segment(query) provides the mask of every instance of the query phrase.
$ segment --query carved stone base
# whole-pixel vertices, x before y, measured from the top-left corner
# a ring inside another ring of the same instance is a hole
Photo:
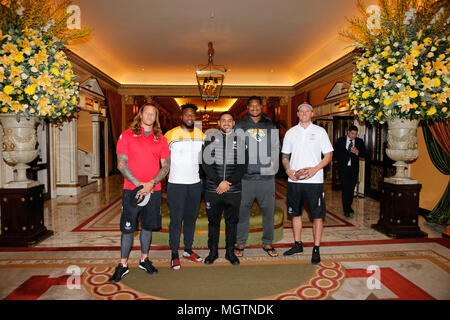
[[[384,182],[388,183],[401,185],[403,184],[410,185],[414,184],[418,184],[418,181],[410,178],[400,178],[391,177],[387,178],[384,178]]]
[[[4,185],[4,188],[9,189],[25,189],[34,187],[40,185],[40,183],[39,181],[29,180],[27,181],[13,181]]]
[[[2,154],[3,158],[8,165],[13,166],[16,172],[14,182],[19,182],[21,183],[9,186],[7,188],[28,188],[32,186],[32,184],[28,185],[25,183],[31,183],[31,181],[27,179],[26,170],[30,167],[26,164],[32,161],[37,157],[38,153],[36,146],[37,141],[36,128],[39,122],[39,118],[36,116],[32,116],[28,119],[24,116],[19,116],[19,122],[15,114],[0,114],[0,120],[3,130],[3,137],[2,144],[3,150]]]
[[[419,120],[416,119],[412,120],[393,117],[388,117],[387,121],[388,125],[388,136],[387,134],[388,146],[385,152],[389,158],[397,162],[392,165],[397,169],[394,178],[397,180],[391,180],[386,182],[397,184],[417,184],[417,181],[413,182],[408,182],[409,177],[407,174],[407,163],[417,159],[419,153],[417,145],[418,138],[417,137],[417,131]]]

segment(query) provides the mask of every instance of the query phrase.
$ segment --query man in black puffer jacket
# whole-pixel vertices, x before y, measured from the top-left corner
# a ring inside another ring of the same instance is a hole
[[[203,160],[202,167],[207,177],[205,197],[206,209],[209,223],[208,228],[208,245],[210,252],[208,256],[205,260],[205,264],[212,264],[218,257],[218,247],[220,232],[220,223],[222,215],[222,211],[224,211],[226,230],[226,253],[225,257],[232,265],[238,265],[239,261],[234,252],[234,245],[236,241],[237,224],[239,217],[239,210],[241,198],[241,180],[247,168],[247,154],[244,140],[237,136],[233,130],[235,123],[233,113],[226,111],[221,114],[218,121],[219,129],[207,135],[205,139],[205,143],[203,147]]]

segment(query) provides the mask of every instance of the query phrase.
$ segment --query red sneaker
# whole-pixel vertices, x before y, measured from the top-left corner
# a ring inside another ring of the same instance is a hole
[[[184,251],[183,256],[185,258],[195,262],[202,262],[203,260],[202,258],[195,253],[193,251],[190,255],[188,252]]]
[[[179,260],[177,257],[176,259],[172,259],[171,262],[171,266],[173,270],[177,270],[181,269],[181,265]]]

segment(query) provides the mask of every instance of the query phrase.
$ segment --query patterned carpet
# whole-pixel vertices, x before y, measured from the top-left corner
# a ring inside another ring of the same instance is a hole
[[[111,204],[93,215],[81,224],[72,230],[74,232],[87,232],[120,231],[119,226],[121,210],[121,198],[117,199]],[[327,215],[324,221],[324,227],[352,227],[352,224],[329,211],[327,211]],[[167,204],[163,197],[162,206],[162,217],[168,217],[169,211]],[[204,203],[202,202],[199,212],[199,219],[203,218],[207,220]],[[312,224],[305,213],[303,228],[312,228]],[[168,224],[169,220],[163,222],[162,228],[164,232],[168,232]],[[196,234],[201,234],[208,229],[204,227],[196,230]],[[280,221],[276,221],[274,225],[279,225]],[[205,220],[204,226],[208,223]],[[197,222],[197,226],[201,223]]]
[[[215,291],[214,299],[280,299],[321,300],[325,299],[348,300],[386,299],[393,300],[417,299],[422,300],[450,300],[450,239],[404,239],[396,240],[357,241],[345,243],[323,243],[321,247],[322,263],[316,267],[310,264],[312,244],[305,244],[305,253],[300,256],[271,258],[264,253],[260,247],[248,248],[238,267],[231,267],[223,257],[225,251],[220,249],[220,257],[214,265],[207,266],[182,259],[182,270],[172,271],[169,266],[169,251],[162,247],[152,246],[150,257],[160,272],[156,275],[148,275],[143,271],[136,268],[139,248],[134,249],[130,257],[130,274],[128,279],[115,284],[109,284],[108,279],[118,261],[118,247],[32,248],[0,248],[0,268],[2,272],[2,281],[0,285],[0,299],[14,300],[19,299],[78,299],[82,300],[101,299],[205,299],[205,292],[199,289],[179,293],[176,287],[182,284],[188,286],[191,277],[200,287],[202,283],[222,273],[222,278],[215,278],[219,289],[227,286],[226,279],[236,277],[248,290],[232,296],[233,290]],[[265,271],[272,276],[261,279],[261,272]],[[279,252],[289,245],[277,244]],[[199,249],[198,253],[204,257],[208,251]],[[241,290],[235,284],[234,290]]]
[[[79,203],[67,198],[49,201],[46,206],[48,227],[56,233],[34,248],[0,248],[0,300],[102,300],[171,299],[152,304],[152,313],[160,306],[170,319],[187,311],[186,306],[207,303],[197,301],[205,296],[205,292],[199,292],[198,287],[218,287],[213,298],[226,304],[233,304],[232,300],[249,299],[245,304],[260,303],[267,305],[283,303],[283,310],[298,312],[299,304],[288,304],[294,309],[286,308],[285,300],[410,300],[450,300],[450,240],[438,237],[440,232],[433,233],[435,238],[421,239],[391,239],[369,227],[377,221],[379,212],[378,202],[367,198],[355,200],[355,217],[345,219],[340,211],[340,194],[328,187],[326,191],[328,212],[320,250],[322,261],[320,265],[312,266],[310,261],[313,246],[311,228],[303,234],[304,254],[286,258],[281,254],[292,245],[292,233],[289,228],[289,220],[285,217],[282,226],[284,230],[283,239],[273,244],[280,254],[277,258],[270,258],[261,248],[260,244],[247,246],[239,266],[232,267],[224,258],[225,250],[219,249],[219,258],[211,267],[183,259],[181,271],[173,271],[170,267],[170,251],[166,241],[153,241],[149,256],[160,272],[156,275],[148,275],[137,267],[140,251],[138,234],[129,260],[130,272],[121,282],[111,285],[108,281],[120,259],[120,234],[118,226],[120,211],[120,193],[122,180],[112,177],[107,189],[88,195]],[[285,212],[285,182],[277,182],[276,206]],[[194,247],[195,251],[204,258],[208,255],[208,250]],[[226,287],[229,278],[236,280],[231,289]],[[308,215],[304,215],[304,226],[309,227]],[[279,307],[276,314],[279,319],[283,313]],[[36,313],[35,304],[29,310]],[[214,300],[209,300],[208,305],[215,304]],[[398,308],[404,317],[404,308]],[[274,299],[269,302],[257,299]],[[335,304],[330,310],[336,313]],[[430,227],[425,222],[421,227]],[[268,275],[261,278],[261,272]],[[192,279],[194,284],[187,282]]]

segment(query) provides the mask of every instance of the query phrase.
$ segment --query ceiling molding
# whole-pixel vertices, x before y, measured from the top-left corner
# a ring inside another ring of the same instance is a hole
[[[115,80],[105,73],[93,65],[88,62],[84,59],[69,49],[65,48],[64,51],[70,61],[73,65],[74,69],[80,69],[86,73],[88,73],[92,76],[105,83],[112,87],[112,88],[117,90],[120,86],[120,83]]]
[[[137,84],[135,85],[121,85],[118,90],[118,93],[122,95],[139,95],[162,96],[172,97],[195,96],[199,96],[198,85],[141,85]]]
[[[291,86],[223,86],[221,96],[224,97],[249,97],[255,95],[263,97],[280,97],[284,96],[291,97],[295,95],[294,88]]]
[[[292,97],[300,93],[311,90],[354,71],[354,58],[359,52],[354,50],[305,79],[292,86],[280,86],[224,85],[222,89],[221,97],[228,98],[248,97],[254,95],[265,97]],[[87,73],[113,88],[121,95],[127,95],[134,96],[138,95],[149,96],[186,97],[199,96],[198,85],[155,85],[133,84],[121,84],[102,71],[85,60],[69,49],[65,49],[66,54],[74,66],[74,70],[81,69],[82,73]]]
[[[354,50],[347,54],[323,68],[318,71],[305,79],[299,82],[293,86],[296,95],[306,91],[309,91],[323,85],[340,77],[354,72],[355,65],[355,61],[354,57],[360,53],[360,51]]]
[[[121,85],[118,91],[119,94],[124,95],[145,95],[158,96],[181,97],[199,96],[198,85]],[[289,97],[294,96],[294,89],[290,86],[228,86],[224,85],[222,89],[221,97],[225,98],[248,97],[254,95],[271,97],[272,96],[285,96]]]

